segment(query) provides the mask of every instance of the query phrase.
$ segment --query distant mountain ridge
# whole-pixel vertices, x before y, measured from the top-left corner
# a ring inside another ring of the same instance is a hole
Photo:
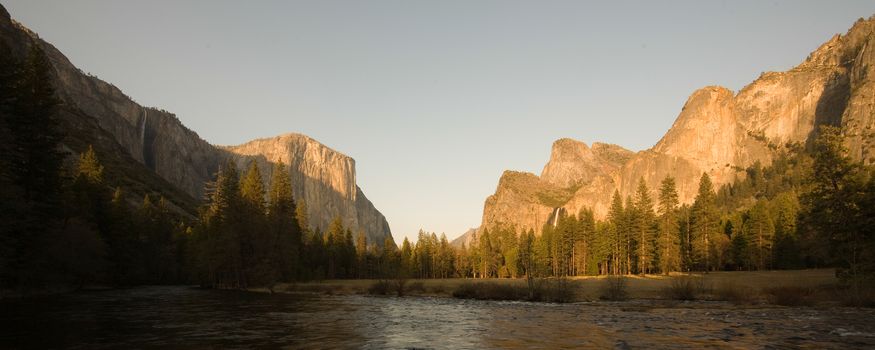
[[[479,231],[479,227],[477,228],[472,228],[468,230],[464,233],[454,239],[449,243],[456,248],[466,247],[470,247],[479,237],[477,235]]]
[[[845,35],[837,35],[822,45],[799,65],[785,72],[767,72],[737,93],[716,85],[696,90],[688,99],[673,125],[653,148],[635,153],[617,146],[595,143],[590,147],[579,141],[564,138],[554,142],[550,158],[540,175],[505,170],[494,193],[485,200],[481,228],[512,224],[518,229],[540,231],[554,210],[561,207],[574,215],[584,208],[591,208],[598,219],[606,216],[614,190],[625,197],[633,193],[642,177],[655,198],[659,183],[668,175],[675,178],[681,203],[692,203],[702,172],[708,173],[716,186],[733,182],[745,176],[744,169],[758,162],[767,166],[787,143],[805,144],[813,140],[818,124],[840,125],[847,138],[847,146],[856,159],[872,164],[875,156],[870,150],[875,140],[875,17],[858,20]]]
[[[343,217],[344,224],[355,232],[364,231],[370,242],[382,242],[392,234],[386,219],[372,204],[356,184],[354,159],[333,150],[304,135],[285,135],[253,141],[239,146],[219,147],[210,144],[182,124],[172,113],[138,104],[116,87],[78,69],[57,49],[21,24],[11,19],[9,13],[0,4],[0,39],[10,47],[15,55],[23,58],[31,44],[40,45],[50,59],[54,69],[53,76],[57,95],[62,101],[60,116],[62,124],[71,134],[64,146],[75,153],[82,152],[88,144],[94,144],[103,157],[115,159],[128,169],[121,175],[140,192],[158,192],[167,196],[175,205],[192,214],[203,196],[205,184],[213,179],[220,165],[231,159],[242,169],[252,160],[258,161],[264,175],[269,176],[274,164],[281,161],[291,168],[293,186],[297,200],[305,200],[311,224],[325,231],[334,216]]]

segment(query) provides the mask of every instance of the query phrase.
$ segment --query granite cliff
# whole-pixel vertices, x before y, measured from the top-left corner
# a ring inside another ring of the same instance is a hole
[[[339,215],[346,225],[365,231],[369,242],[382,242],[391,235],[387,221],[366,197],[356,183],[355,160],[350,157],[334,150],[305,135],[291,133],[271,138],[253,140],[241,145],[223,147],[242,170],[253,159],[259,163],[265,182],[269,181],[269,177],[273,167],[277,164],[282,163],[289,167],[295,198],[307,202],[311,222],[324,231],[333,218]]]
[[[280,161],[290,167],[296,199],[306,201],[312,226],[325,230],[334,216],[339,215],[354,232],[364,231],[371,242],[381,242],[392,235],[385,218],[364,195],[355,182],[355,163],[352,158],[335,151],[306,136],[293,134],[258,140],[234,147],[222,147],[211,145],[185,126],[170,112],[140,105],[115,86],[83,72],[72,64],[63,53],[18,22],[11,19],[7,11],[0,4],[0,40],[9,47],[14,55],[25,57],[31,45],[40,45],[50,59],[54,69],[53,76],[56,92],[61,101],[60,123],[68,134],[64,146],[74,154],[93,144],[101,156],[117,162],[114,167],[132,188],[128,189],[139,194],[158,192],[167,197],[182,210],[192,214],[203,198],[205,184],[213,179],[220,165],[231,158],[243,170],[252,159],[260,162],[267,180],[273,165]]]
[[[672,176],[676,179],[680,201],[685,204],[693,201],[702,172],[708,173],[717,187],[744,177],[744,169],[758,161],[765,165],[788,143],[808,144],[815,136],[818,124],[840,125],[847,138],[847,145],[854,157],[871,165],[875,159],[870,150],[875,137],[875,22],[874,16],[867,20],[859,19],[845,35],[837,35],[822,45],[799,65],[785,72],[767,72],[736,93],[717,85],[696,90],[688,99],[673,125],[652,148],[635,153],[616,146],[594,143],[591,148],[581,141],[561,139],[554,143],[549,161],[540,176],[507,170],[502,176],[494,194],[486,198],[481,227],[508,224],[538,232],[558,208],[573,214],[584,208],[592,208],[598,218],[605,218],[614,190],[626,197],[634,192],[640,178],[644,180],[653,193],[665,177]]]

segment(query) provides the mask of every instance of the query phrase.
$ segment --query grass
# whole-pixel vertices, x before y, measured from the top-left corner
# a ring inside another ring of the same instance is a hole
[[[625,276],[611,276],[605,279],[601,294],[599,299],[611,301],[622,301],[628,299],[628,289]]]
[[[736,305],[753,304],[757,302],[759,298],[759,294],[755,291],[749,288],[741,287],[738,285],[730,282],[719,285],[715,292],[715,296],[717,300],[727,301]]]
[[[526,284],[512,283],[501,283],[496,281],[478,282],[469,282],[459,285],[452,293],[453,297],[463,299],[494,300],[534,301],[560,303],[570,302],[574,300],[574,292],[577,287],[575,283],[566,278],[538,278],[540,279],[524,280]]]
[[[669,286],[663,288],[663,293],[666,299],[686,301],[695,300],[700,292],[698,286],[698,284],[695,277],[689,276],[678,276],[680,277],[673,278]]]
[[[603,276],[574,277],[565,279],[537,279],[533,281],[533,294],[529,294],[530,289],[525,279],[413,279],[405,281],[401,294],[407,296],[464,297],[475,299],[506,300],[531,300],[557,302],[569,302],[603,300],[701,300],[724,301],[737,305],[768,303],[779,305],[790,305],[798,302],[791,299],[797,294],[800,298],[799,305],[811,304],[852,305],[875,305],[875,292],[863,295],[849,293],[839,288],[834,270],[828,269],[812,270],[715,272],[707,273],[611,277]],[[330,280],[282,285],[275,289],[281,292],[301,292],[331,294],[361,294],[398,295],[398,287],[388,279],[385,286],[376,287],[380,280]]]
[[[769,287],[762,290],[769,297],[770,302],[776,305],[789,306],[810,306],[814,304],[814,289],[810,287],[794,286],[779,286],[775,287]]]

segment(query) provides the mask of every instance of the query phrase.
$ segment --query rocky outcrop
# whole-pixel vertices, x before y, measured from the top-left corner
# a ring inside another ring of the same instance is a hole
[[[212,181],[220,165],[232,158],[243,170],[252,159],[263,163],[266,177],[274,164],[281,161],[292,168],[292,182],[297,199],[307,201],[312,224],[324,230],[335,215],[342,217],[345,225],[357,232],[362,229],[371,241],[381,242],[391,235],[386,219],[364,195],[355,182],[355,162],[350,158],[302,135],[289,134],[270,139],[256,140],[237,147],[218,147],[210,144],[182,124],[172,113],[138,104],[116,87],[78,69],[58,50],[22,25],[11,19],[0,4],[0,38],[18,57],[25,57],[31,45],[36,44],[42,46],[53,66],[54,84],[62,104],[62,116],[67,125],[95,125],[78,138],[79,142],[106,144],[101,138],[111,137],[114,145],[103,149],[127,153],[122,157],[113,157],[139,163],[129,168],[152,172],[190,197],[192,202],[202,199],[206,182]],[[154,188],[157,182],[151,179],[137,182],[157,192],[165,192],[165,188]]]
[[[540,178],[553,185],[564,188],[578,186],[590,182],[596,177],[613,173],[632,157],[633,153],[619,146],[600,143],[594,143],[591,149],[584,143],[573,139],[563,138],[554,142],[550,159],[543,169]]]
[[[798,66],[787,72],[766,72],[736,94],[726,88],[711,86],[697,90],[688,99],[675,122],[659,142],[650,149],[633,153],[614,146],[609,157],[597,155],[595,143],[591,149],[582,142],[563,138],[554,143],[550,159],[540,176],[505,171],[494,194],[486,199],[481,227],[508,224],[538,233],[556,207],[575,213],[584,208],[591,208],[600,219],[606,216],[613,192],[618,191],[623,197],[632,195],[642,178],[655,195],[661,181],[670,175],[676,179],[680,202],[693,202],[701,173],[708,173],[715,185],[720,186],[744,177],[743,170],[758,161],[768,165],[780,149],[790,143],[807,144],[815,137],[818,124],[841,125],[847,137],[847,145],[853,156],[869,164],[875,160],[870,150],[875,139],[875,17],[867,20],[860,20],[844,35],[837,35],[822,45]]]

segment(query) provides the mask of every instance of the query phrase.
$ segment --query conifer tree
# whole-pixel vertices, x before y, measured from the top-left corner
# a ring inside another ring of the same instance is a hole
[[[841,129],[837,127],[821,126],[814,144],[812,173],[807,183],[808,190],[802,197],[805,208],[804,224],[814,231],[819,241],[827,244],[834,261],[842,268],[841,277],[856,287],[869,275],[875,273],[874,252],[866,249],[871,245],[866,239],[866,232],[871,232],[872,228],[864,225],[871,221],[861,209],[860,203],[865,202],[866,193],[863,178],[866,174],[860,170],[859,164],[853,162],[848,155]]]
[[[400,254],[400,266],[399,277],[408,277],[412,275],[414,270],[413,266],[413,248],[410,242],[406,236],[402,243]],[[388,260],[384,259],[386,265],[390,265]],[[388,267],[384,270],[389,271]],[[386,250],[384,247],[384,253]]]
[[[653,201],[650,196],[649,190],[646,185],[643,178],[641,178],[636,192],[635,205],[637,217],[635,221],[635,229],[637,236],[638,272],[644,274],[650,273],[653,267],[653,263],[655,259],[655,215],[653,211]]]
[[[297,269],[301,262],[300,254],[302,243],[302,236],[296,215],[296,205],[293,195],[290,176],[282,162],[274,167],[269,193],[268,208],[268,234],[267,246],[268,254],[267,258],[270,269],[268,285],[280,279],[290,280],[298,277]]]
[[[622,199],[616,189],[612,198],[612,203],[609,210],[608,219],[612,239],[610,247],[610,254],[611,258],[610,265],[610,274],[622,274],[620,266],[623,261],[625,242],[624,244],[625,216]]]
[[[575,268],[578,274],[598,274],[598,271],[593,269],[597,264],[592,264],[593,256],[598,249],[598,245],[596,242],[596,222],[594,218],[594,214],[592,210],[588,208],[582,208],[578,215],[578,229],[579,233],[578,240],[575,247],[575,254],[578,261]]]
[[[771,255],[774,230],[774,224],[769,212],[763,200],[756,202],[753,208],[750,209],[745,226],[747,241],[752,243],[753,249],[753,256],[751,260],[755,262],[757,269],[762,270],[770,267],[771,263]]]
[[[717,231],[718,215],[715,200],[715,195],[712,183],[707,173],[703,173],[700,181],[698,193],[691,209],[691,224],[692,242],[693,255],[697,264],[706,271],[711,270],[714,265],[714,257],[712,252],[714,236]]]
[[[775,227],[774,234],[774,247],[773,259],[776,268],[787,269],[796,268],[800,268],[800,261],[797,231],[797,223],[799,207],[798,199],[794,192],[786,192],[777,196],[775,200],[775,207],[774,223]]]
[[[15,286],[44,284],[52,276],[62,275],[58,268],[70,262],[53,262],[57,257],[52,257],[50,251],[70,248],[61,246],[66,239],[93,233],[86,227],[61,227],[69,220],[62,220],[63,211],[61,174],[63,155],[58,146],[63,136],[58,126],[57,113],[58,100],[56,99],[51,76],[52,66],[45,54],[36,42],[31,42],[29,53],[23,63],[19,64],[6,47],[0,49],[0,111],[0,140],[3,144],[0,165],[0,194],[4,195],[2,208],[4,222],[0,231],[0,249],[5,251],[0,261],[4,280]]]
[[[660,225],[659,223],[658,254],[659,268],[663,274],[680,270],[680,235],[677,214],[677,209],[679,202],[674,178],[670,177],[666,177],[661,184],[659,198],[659,205],[658,210]]]

